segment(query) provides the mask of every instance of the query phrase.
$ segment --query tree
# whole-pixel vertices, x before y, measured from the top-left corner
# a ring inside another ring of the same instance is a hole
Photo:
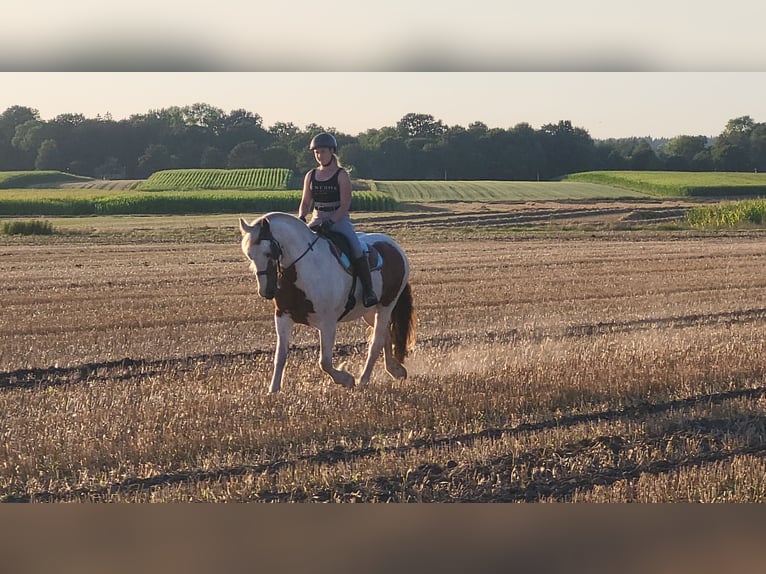
[[[543,178],[557,177],[570,173],[592,169],[596,163],[596,156],[592,139],[585,129],[573,126],[569,120],[563,120],[555,124],[545,124],[541,128],[542,143],[548,162]]]
[[[447,129],[444,125],[441,120],[436,120],[433,115],[428,114],[408,113],[400,119],[396,126],[397,130],[402,137],[417,138],[415,137],[429,138],[439,136],[445,133]]]
[[[230,152],[227,159],[227,167],[231,169],[240,168],[251,168],[258,167],[259,157],[261,149],[255,141],[246,141],[236,145]]]
[[[750,158],[754,169],[756,169],[760,172],[766,172],[766,124],[761,123],[754,126],[750,133],[750,140],[749,144],[750,152]]]
[[[200,167],[207,169],[221,169],[226,167],[226,154],[217,147],[207,146],[203,152],[200,161]]]
[[[655,170],[661,168],[661,163],[655,152],[649,143],[645,140],[641,140],[637,145],[632,154],[629,165],[630,169],[635,170]]]
[[[711,153],[716,169],[724,171],[748,171],[753,169],[750,159],[750,134],[756,124],[750,116],[742,116],[728,121],[724,129],[711,148]]]
[[[138,160],[138,172],[141,177],[145,178],[157,171],[175,168],[175,159],[171,154],[166,146],[161,144],[150,144],[146,149],[142,156]]]
[[[732,140],[738,139],[743,136],[748,136],[755,124],[754,120],[748,115],[732,119],[728,121],[721,135],[721,137]]]
[[[110,156],[100,165],[94,169],[94,176],[98,178],[107,179],[125,179],[125,168],[116,157]]]
[[[742,146],[730,143],[723,139],[718,139],[711,149],[711,155],[716,169],[723,171],[750,171],[750,164],[747,151]]]
[[[46,126],[44,122],[33,119],[27,121],[16,127],[15,134],[12,139],[11,142],[14,147],[25,152],[36,153],[43,141],[50,138],[46,137]]]
[[[689,162],[699,153],[706,149],[707,145],[707,137],[701,135],[697,136],[681,135],[670,140],[666,145],[664,149],[668,156],[675,156],[683,158]]]
[[[291,122],[275,122],[267,131],[278,140],[287,140],[299,133],[299,129]]]
[[[55,140],[49,139],[42,142],[38,151],[35,163],[35,169],[40,170],[62,170],[62,164],[58,146]]]
[[[35,109],[22,106],[10,106],[0,116],[0,170],[32,169],[37,149],[26,151],[14,146],[12,142],[16,133],[17,127],[27,122],[38,122],[40,113]]]
[[[86,120],[84,114],[66,113],[65,114],[61,114],[55,117],[53,121],[55,123],[62,124],[66,124],[72,126],[78,126]]]
[[[468,125],[468,131],[476,133],[478,135],[485,135],[488,131],[488,126],[484,122],[476,121]]]
[[[195,103],[195,104],[181,108],[182,117],[186,126],[203,128],[213,135],[218,135],[225,129],[226,123],[226,114],[222,109],[203,103]]]
[[[265,167],[284,168],[293,169],[293,160],[287,148],[283,146],[269,146],[261,152],[258,158],[256,167]]]

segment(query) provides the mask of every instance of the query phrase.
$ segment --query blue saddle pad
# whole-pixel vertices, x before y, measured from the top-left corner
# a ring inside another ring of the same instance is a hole
[[[383,264],[383,259],[379,252],[367,243],[361,242],[363,253],[368,259],[371,271],[377,270],[381,268]],[[337,256],[339,260],[347,272],[351,273],[353,272],[352,265],[348,255],[344,252]]]

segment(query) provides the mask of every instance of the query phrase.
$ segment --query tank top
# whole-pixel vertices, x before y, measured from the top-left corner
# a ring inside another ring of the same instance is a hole
[[[340,187],[338,180],[338,175],[344,168],[338,168],[334,174],[328,180],[320,181],[316,179],[316,169],[311,171],[310,187],[315,209],[322,211],[333,211],[339,208],[341,204]]]

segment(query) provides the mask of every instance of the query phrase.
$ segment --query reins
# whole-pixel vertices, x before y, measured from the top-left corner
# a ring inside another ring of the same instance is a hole
[[[312,251],[315,244],[316,244],[320,237],[318,234],[311,243],[309,243],[305,251],[294,261],[289,265],[285,267],[281,268],[280,273],[289,268],[295,265],[304,257],[311,251]],[[276,242],[281,254],[281,247],[276,239],[272,238],[273,241]]]
[[[283,266],[281,262],[281,259],[283,252],[281,245],[275,237],[269,232],[268,236],[262,238],[259,240],[268,240],[272,245],[272,259],[276,261],[278,270],[278,275],[281,277],[286,270],[294,266],[313,249],[320,237],[319,235],[311,242],[308,245],[305,251],[289,265]],[[266,275],[269,270],[264,270],[262,271],[257,271],[256,275]],[[273,249],[275,245],[277,249]]]

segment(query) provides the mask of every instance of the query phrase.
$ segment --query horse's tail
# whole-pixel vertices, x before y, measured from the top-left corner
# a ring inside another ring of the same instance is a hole
[[[416,316],[413,304],[412,294],[410,284],[407,283],[399,297],[393,311],[390,326],[390,330],[393,347],[393,352],[394,356],[400,363],[404,361],[409,349],[414,345],[416,337],[415,321]]]

